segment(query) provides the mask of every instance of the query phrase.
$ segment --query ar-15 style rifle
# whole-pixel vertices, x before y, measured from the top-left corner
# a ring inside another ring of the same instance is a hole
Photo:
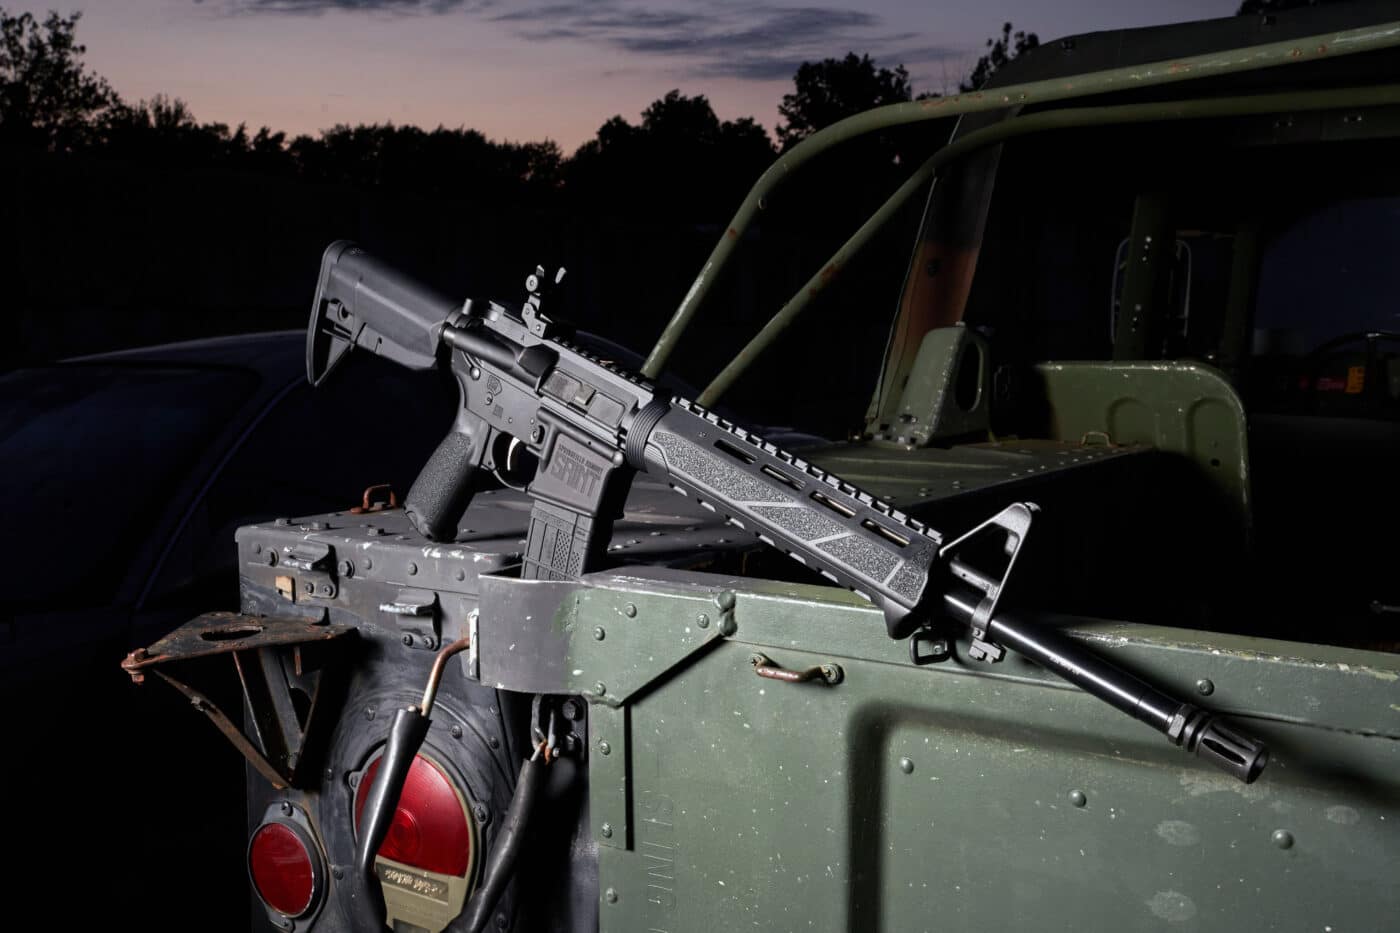
[[[916,663],[947,656],[947,641],[930,636],[934,626],[954,621],[972,629],[971,657],[997,662],[1008,647],[1166,735],[1171,741],[1248,783],[1256,779],[1268,760],[1267,747],[1208,712],[1164,694],[1109,663],[1051,627],[1033,625],[996,611],[998,600],[1037,509],[1032,504],[1014,504],[973,531],[947,544],[937,532],[879,499],[685,400],[662,395],[648,382],[604,362],[575,344],[541,310],[541,295],[549,286],[542,267],[527,278],[527,298],[518,312],[492,301],[482,310],[444,297],[343,240],[325,250],[308,332],[308,379],[318,385],[351,348],[360,347],[414,369],[433,369],[445,345],[462,397],[455,421],[404,500],[412,524],[432,541],[453,539],[483,469],[512,485],[524,485],[533,501],[521,575],[539,579],[570,579],[597,568],[635,472],[648,472],[838,584],[861,593],[882,609],[891,638],[908,638]],[[969,563],[964,545],[993,538],[1004,565],[996,572]],[[381,769],[390,811],[397,796],[392,765]],[[378,843],[369,831],[361,852],[371,861]]]

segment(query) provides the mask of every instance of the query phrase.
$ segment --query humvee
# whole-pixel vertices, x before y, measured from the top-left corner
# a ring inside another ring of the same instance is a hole
[[[1036,501],[1042,516],[1007,584],[1007,601],[1141,679],[1228,715],[1269,745],[1268,767],[1248,784],[1221,773],[1012,651],[999,664],[975,659],[966,638],[940,645],[892,640],[868,600],[818,579],[663,484],[639,478],[615,527],[606,565],[571,581],[518,578],[529,495],[509,488],[480,491],[451,542],[422,538],[389,491],[370,491],[355,511],[287,518],[238,530],[241,613],[203,616],[124,663],[134,677],[164,676],[212,718],[247,758],[248,863],[258,930],[560,930],[565,931],[1136,929],[1381,930],[1400,910],[1400,672],[1395,477],[1400,476],[1400,133],[1400,27],[1393,4],[1366,3],[1065,38],[1020,57],[980,92],[874,110],[819,133],[761,178],[647,362],[654,377],[702,314],[707,291],[775,183],[834,142],[901,123],[957,114],[954,135],[873,218],[874,227],[911,197],[928,197],[865,423],[852,440],[802,451],[804,457],[937,528],[960,532],[1013,501]],[[397,710],[413,706],[432,715],[366,876],[356,866]],[[870,237],[864,227],[700,396],[712,405]],[[232,657],[245,692],[242,714],[215,708],[187,680],[222,657]],[[525,759],[547,762],[522,793]]]

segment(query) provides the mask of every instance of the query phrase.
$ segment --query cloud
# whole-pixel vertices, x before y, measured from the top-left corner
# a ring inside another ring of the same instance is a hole
[[[633,56],[664,60],[675,75],[765,81],[788,79],[802,62],[842,56],[849,51],[869,53],[882,65],[935,66],[968,53],[966,49],[930,44],[923,34],[882,30],[882,17],[864,10],[820,5],[786,6],[764,0],[692,0],[669,7],[643,6],[641,0],[542,0],[509,4],[495,0],[222,0],[226,5],[244,12],[319,14],[331,10],[389,14],[466,14],[496,23],[529,42],[569,41],[588,43]]]
[[[253,13],[318,14],[330,11],[344,11],[401,14],[424,13],[440,14],[462,10],[479,12],[493,5],[492,0],[227,0],[223,5],[232,11]],[[195,0],[200,4],[206,0]]]
[[[743,3],[732,0],[695,1],[673,9],[644,9],[629,0],[567,0],[535,4],[490,14],[492,20],[515,27],[524,35],[538,39],[567,39],[590,42],[634,55],[669,59],[679,72],[693,77],[726,77],[763,81],[788,79],[802,62],[843,55],[848,51],[867,52],[886,65],[937,62],[966,53],[964,49],[928,44],[925,36],[908,32],[892,34],[881,31],[882,17],[866,11],[830,6],[784,6],[768,2]]]

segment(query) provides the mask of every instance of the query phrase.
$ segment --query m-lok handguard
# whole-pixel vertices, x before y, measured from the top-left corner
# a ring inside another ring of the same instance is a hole
[[[308,377],[317,385],[350,348],[358,346],[418,370],[435,366],[440,346],[447,348],[462,397],[455,422],[410,490],[404,505],[416,528],[431,540],[452,540],[482,468],[513,485],[524,480],[533,503],[521,575],[540,579],[571,579],[598,567],[635,471],[645,471],[840,585],[858,591],[882,609],[890,637],[910,639],[916,663],[949,656],[948,641],[932,639],[930,627],[951,621],[972,631],[972,658],[997,662],[1008,646],[1103,700],[1153,726],[1173,741],[1249,783],[1268,761],[1264,745],[1193,706],[1172,700],[1086,650],[1080,642],[998,615],[998,598],[1036,510],[1032,504],[1016,504],[954,542],[874,496],[684,399],[662,397],[651,384],[602,361],[568,340],[564,331],[540,312],[544,269],[526,278],[527,298],[518,312],[493,301],[483,310],[456,304],[342,241],[326,249],[308,335]],[[967,559],[973,545],[990,536],[1003,564],[997,573]],[[921,658],[920,640],[943,646]]]

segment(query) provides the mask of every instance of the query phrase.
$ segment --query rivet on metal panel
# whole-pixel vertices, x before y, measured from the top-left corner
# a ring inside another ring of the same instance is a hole
[[[709,616],[704,613],[699,613],[696,619],[697,626],[702,629],[708,628],[710,621]]]
[[[637,607],[631,603],[627,603],[624,608],[624,615],[631,619],[637,615]]]
[[[407,567],[407,573],[410,575],[416,575],[418,571],[417,563],[410,562]]]
[[[1213,682],[1208,679],[1203,678],[1196,681],[1196,688],[1201,695],[1208,696],[1212,694],[1215,688]]]
[[[899,762],[900,769],[906,774],[911,774],[915,768],[914,762],[909,757],[902,757]]]
[[[346,577],[353,577],[354,567],[351,561],[347,560],[342,560],[338,562],[337,569],[341,576]]]
[[[715,600],[715,604],[721,611],[726,612],[730,611],[734,608],[736,601],[735,594],[731,591],[724,591],[716,595]]]
[[[462,726],[455,724],[449,729],[451,736],[455,739],[460,739],[463,733]]]
[[[600,828],[600,835],[604,838],[611,838],[613,834],[612,826],[608,823],[603,823]]]
[[[1271,836],[1271,840],[1274,845],[1281,849],[1290,849],[1294,844],[1294,837],[1289,831],[1282,829],[1278,829],[1273,832]]]
[[[370,721],[374,720],[377,714],[377,707],[372,705],[366,707],[364,714],[366,719]]]
[[[1077,789],[1071,791],[1068,796],[1072,805],[1077,808],[1083,808],[1087,803],[1087,797],[1083,791]]]
[[[286,801],[282,801],[279,806],[280,812],[286,816],[290,816],[292,812],[292,806],[290,802]]]
[[[611,904],[617,902],[618,898],[618,894],[616,890],[612,888],[607,888],[604,895],[606,901]]]
[[[459,568],[455,573],[455,579],[459,582],[464,581],[466,574],[464,570]]]
[[[610,754],[611,750],[611,746],[609,742],[605,741],[600,741],[598,747],[600,754],[606,756]]]
[[[598,626],[593,629],[593,636],[595,640],[601,641],[605,639],[605,628]]]
[[[606,695],[606,685],[602,682],[597,682],[595,685],[595,692],[598,696],[602,696]]]

